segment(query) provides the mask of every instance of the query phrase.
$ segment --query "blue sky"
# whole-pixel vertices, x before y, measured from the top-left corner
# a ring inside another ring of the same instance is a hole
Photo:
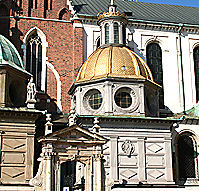
[[[199,0],[137,0],[139,2],[143,2],[154,3],[169,4],[178,5],[186,6],[199,7]],[[135,0],[133,0],[135,1],[137,1]]]

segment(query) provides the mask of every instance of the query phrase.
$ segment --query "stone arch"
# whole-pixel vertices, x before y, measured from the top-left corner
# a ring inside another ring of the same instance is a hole
[[[46,62],[47,64],[47,68],[49,68],[53,73],[56,79],[56,91],[57,89],[56,93],[57,95],[56,94],[57,106],[57,111],[59,114],[62,110],[61,97],[61,81],[60,76],[56,69],[55,68],[50,62]]]
[[[24,64],[25,68],[26,66],[26,57],[27,53],[26,48],[28,40],[31,34],[33,34],[35,32],[37,33],[41,40],[42,44],[42,68],[41,85],[41,89],[44,93],[46,90],[46,62],[47,58],[46,55],[47,51],[46,50],[48,46],[48,44],[46,40],[46,36],[39,28],[35,27],[32,28],[28,31],[24,37],[23,41],[23,45],[24,57],[23,56]]]
[[[184,129],[177,134],[175,138],[176,161],[177,180],[186,182],[187,178],[198,178],[198,168],[197,159],[198,161],[197,152],[197,146],[198,138],[196,134],[192,131],[190,130]]]
[[[62,8],[64,9],[61,9],[58,16],[59,20],[70,20],[71,16],[71,15],[70,11],[66,8]]]
[[[146,51],[146,47],[151,43],[156,43],[160,46],[163,51],[165,46],[164,44],[165,43],[156,36],[152,36],[154,37],[147,39],[144,43],[144,48]]]

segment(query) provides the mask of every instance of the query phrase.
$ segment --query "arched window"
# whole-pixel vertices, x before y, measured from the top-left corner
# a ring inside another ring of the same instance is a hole
[[[178,142],[178,155],[179,173],[179,178],[181,179],[192,178],[196,178],[196,165],[195,161],[196,155],[196,149],[195,151],[196,146],[194,143],[193,137],[190,135],[186,134],[182,134],[179,139]]]
[[[123,36],[123,44],[126,44],[126,28],[123,24],[122,28]]]
[[[26,43],[26,70],[32,74],[33,74],[34,84],[35,82],[37,90],[41,90],[41,83],[42,65],[42,44],[41,39],[38,35],[37,30],[34,30],[29,36]]]
[[[109,25],[107,24],[105,24],[105,44],[109,44]]]
[[[198,102],[199,100],[199,46],[198,46],[194,49],[193,53],[194,59],[194,64],[195,78],[196,93],[196,102]]]
[[[114,43],[119,43],[119,28],[118,23],[115,22],[114,25]]]
[[[1,19],[0,22],[1,34],[6,35],[4,36],[9,37],[9,28],[10,22],[9,17],[5,17],[5,16],[9,16],[9,12],[7,7],[3,4],[1,4],[0,7],[0,18],[1,16],[6,18]]]
[[[146,57],[147,63],[152,73],[154,81],[158,84],[162,86],[162,87],[159,93],[159,105],[160,109],[164,109],[164,95],[163,82],[163,78],[162,61],[162,51],[160,46],[156,43],[151,43],[147,45],[146,50]]]

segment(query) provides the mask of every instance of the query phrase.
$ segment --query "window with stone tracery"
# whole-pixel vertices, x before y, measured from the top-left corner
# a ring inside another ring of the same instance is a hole
[[[41,90],[41,84],[42,66],[42,43],[41,39],[38,35],[36,30],[32,32],[29,37],[26,44],[26,70],[32,74],[33,76],[33,80],[36,85],[37,90]]]
[[[194,59],[194,65],[195,79],[196,94],[196,102],[198,102],[199,100],[199,46],[198,46],[194,49],[193,53]]]

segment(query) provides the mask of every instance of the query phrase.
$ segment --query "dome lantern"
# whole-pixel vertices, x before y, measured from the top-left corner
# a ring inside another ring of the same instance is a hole
[[[111,0],[111,2],[109,6],[109,12],[105,12],[101,14],[99,14],[98,19],[98,25],[100,25],[101,29],[101,45],[108,44],[114,44],[112,43],[119,44],[126,44],[126,29],[127,19],[124,13],[121,14],[118,10],[116,13],[116,10],[117,6],[115,5],[113,0]]]

